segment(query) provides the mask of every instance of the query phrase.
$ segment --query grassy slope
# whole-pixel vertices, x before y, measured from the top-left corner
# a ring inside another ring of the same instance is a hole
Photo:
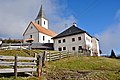
[[[20,56],[34,56],[34,53],[38,53],[37,54],[45,52],[42,50],[30,50],[32,51],[28,50],[0,50],[0,55],[12,56],[16,56],[14,55],[17,54]]]
[[[120,79],[120,60],[118,59],[113,59],[101,57],[70,57],[72,58],[67,58],[56,61],[50,62],[47,63],[47,67],[50,69],[47,70],[49,75],[49,73],[51,73],[55,74],[52,77],[58,74],[61,74],[63,78],[64,76],[62,74],[65,70],[70,71],[72,70],[77,71],[86,71],[86,70],[91,72],[91,75],[90,73],[88,77],[87,75],[87,78],[96,79],[94,80],[98,79],[107,80],[107,79],[112,80],[116,80]],[[64,73],[64,75],[67,75],[67,73]],[[59,73],[56,73],[57,72]]]
[[[53,78],[58,75],[58,78],[60,74],[63,75],[65,75],[68,73],[64,73],[63,70],[64,71],[71,71],[69,70],[76,71],[87,71],[85,70],[92,72],[86,77],[96,80],[116,80],[120,79],[120,60],[118,59],[113,59],[101,57],[69,57],[71,58],[67,58],[56,61],[47,62],[46,67],[44,71],[49,74],[49,73],[53,73],[48,76],[52,76]],[[43,51],[39,50],[33,50],[32,49],[31,54],[29,50],[6,50],[8,51],[4,50],[0,50],[0,55],[11,55],[9,56],[17,54],[20,56],[33,56],[35,52],[39,54],[39,53],[43,53]],[[33,77],[20,77],[16,80],[36,80],[39,78]],[[2,77],[1,76],[0,80],[11,80],[15,78],[12,77],[10,78]],[[56,80],[58,79],[54,79],[52,80]],[[62,71],[63,73],[65,74],[62,74]],[[50,51],[53,52],[55,51]],[[63,78],[62,80],[64,80]],[[70,80],[69,78],[68,80]],[[72,80],[74,80],[73,78]]]

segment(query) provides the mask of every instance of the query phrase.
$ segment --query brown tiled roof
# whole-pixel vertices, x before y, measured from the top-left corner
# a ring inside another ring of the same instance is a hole
[[[56,36],[56,33],[49,29],[47,29],[41,26],[34,22],[31,23],[36,27],[38,31],[44,34],[48,35],[52,37]]]
[[[30,24],[28,26],[32,23],[37,30],[42,33],[48,35],[52,37],[56,36],[56,33],[49,29],[47,29],[41,26],[34,22],[30,22]],[[28,28],[27,26],[27,28],[23,34],[23,36],[26,32]]]

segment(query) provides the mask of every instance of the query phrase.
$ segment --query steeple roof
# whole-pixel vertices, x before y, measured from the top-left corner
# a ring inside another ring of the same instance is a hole
[[[38,15],[36,19],[43,18],[45,18],[46,20],[46,16],[43,10],[42,5],[41,5]]]

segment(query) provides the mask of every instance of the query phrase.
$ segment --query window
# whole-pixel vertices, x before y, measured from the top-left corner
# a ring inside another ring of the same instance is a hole
[[[61,40],[58,40],[58,43],[61,43]]]
[[[31,25],[31,30],[33,28]]]
[[[45,36],[43,36],[43,42],[45,40]]]
[[[50,43],[50,40],[48,40],[48,43]]]
[[[39,25],[39,20],[38,23]]]
[[[81,40],[81,37],[78,37],[78,40]]]
[[[58,51],[62,51],[62,48],[58,48]]]
[[[65,39],[63,39],[63,44],[65,41]]]
[[[76,41],[75,40],[75,38],[72,38],[72,42]]]
[[[30,35],[30,38],[32,38],[32,35]]]
[[[75,51],[75,47],[71,47],[73,48],[71,49]]]
[[[63,47],[63,50],[66,50],[66,47]]]
[[[82,46],[79,46],[78,50],[82,50]]]
[[[44,24],[45,26],[45,22],[44,20]]]

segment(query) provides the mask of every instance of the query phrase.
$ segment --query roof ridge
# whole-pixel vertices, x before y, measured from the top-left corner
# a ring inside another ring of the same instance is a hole
[[[85,33],[89,35],[87,32],[79,28],[74,25],[73,25],[67,29],[56,36],[52,38],[54,39],[57,38],[66,37],[64,36],[69,36],[82,33]]]
[[[47,29],[43,27],[32,21],[32,24],[36,27],[38,31],[47,35],[54,37],[56,34],[55,32],[49,29]]]

